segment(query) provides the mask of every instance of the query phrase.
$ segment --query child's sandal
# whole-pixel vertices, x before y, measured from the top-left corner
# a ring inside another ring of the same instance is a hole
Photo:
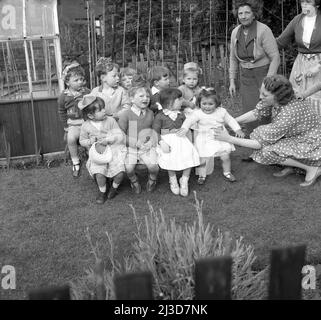
[[[72,174],[74,178],[78,178],[80,175],[80,168],[81,164],[80,162],[76,164],[73,164],[72,167]]]
[[[131,187],[133,190],[135,194],[140,194],[142,190],[141,187],[141,186],[137,178],[136,177],[135,181],[131,181]]]
[[[155,180],[150,178],[150,176],[147,182],[146,187],[147,192],[153,192],[155,190],[156,186],[156,178]]]
[[[231,172],[223,172],[223,176],[226,177],[224,178],[230,182],[236,182],[236,178],[234,176]]]
[[[206,177],[202,177],[200,175],[197,182],[199,185],[203,185],[205,183]]]

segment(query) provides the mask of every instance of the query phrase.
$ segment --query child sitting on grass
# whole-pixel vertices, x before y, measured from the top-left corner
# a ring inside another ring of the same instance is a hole
[[[231,172],[231,166],[230,153],[235,150],[234,145],[226,142],[215,140],[214,135],[214,129],[219,128],[222,130],[226,130],[225,126],[226,124],[235,132],[237,137],[244,137],[244,134],[236,120],[229,114],[225,108],[221,107],[221,103],[220,98],[213,88],[208,88],[206,89],[202,89],[197,100],[200,107],[200,109],[194,111],[192,115],[184,121],[181,129],[178,133],[180,136],[185,135],[193,124],[197,124],[197,134],[195,138],[195,145],[201,159],[201,164],[198,171],[199,175],[198,182],[201,185],[205,183],[206,175],[211,173],[207,169],[208,166],[212,157],[220,157],[222,161],[223,171],[223,175],[228,181],[233,182],[237,180]]]
[[[138,162],[146,165],[149,175],[148,181],[146,187],[147,191],[150,192],[154,191],[159,170],[157,163],[157,158],[156,147],[157,139],[156,134],[153,135],[152,127],[154,116],[153,112],[148,108],[150,100],[150,94],[145,82],[133,83],[133,87],[129,90],[129,94],[131,101],[131,105],[130,109],[126,110],[121,114],[118,122],[120,127],[127,137],[127,141],[128,151],[125,163],[126,168],[126,172],[131,183],[131,187],[136,194],[141,193],[141,186],[135,173],[135,169]]]
[[[104,100],[106,109],[107,115],[112,116],[117,120],[118,120],[120,112],[122,112],[125,105],[128,105],[129,101],[127,92],[123,87],[119,86],[120,79],[119,78],[119,66],[111,61],[111,59],[107,58],[101,58],[97,61],[96,68],[97,75],[101,83],[101,85],[93,89],[91,93],[93,95],[98,96]]]
[[[84,95],[90,93],[89,89],[85,87],[85,71],[76,61],[65,67],[62,75],[67,89],[62,92],[58,99],[58,112],[61,120],[64,124],[65,135],[64,138],[67,142],[67,144],[70,154],[72,162],[72,174],[76,179],[80,174],[80,160],[78,154],[78,144],[80,133],[80,128],[84,121],[80,110],[78,107],[78,103]]]
[[[86,120],[81,127],[80,140],[80,144],[89,150],[89,157],[86,166],[90,175],[94,178],[98,186],[99,190],[96,200],[96,204],[103,204],[107,199],[111,199],[115,197],[117,193],[117,189],[124,178],[125,167],[124,162],[126,156],[127,150],[124,143],[124,137],[115,119],[111,117],[107,116],[105,108],[104,102],[101,98],[91,95],[86,95],[79,103],[79,107],[83,112],[84,117]],[[96,153],[105,153],[107,146],[111,155],[111,159],[106,160],[106,163],[100,159]],[[108,185],[107,180],[112,179],[112,184],[108,191]],[[95,148],[94,150],[90,148]]]
[[[159,103],[159,92],[164,89],[169,88],[169,70],[165,67],[159,66],[155,66],[150,69],[150,70],[148,75],[151,88],[151,93],[152,95],[150,103],[150,109],[156,114],[162,108],[160,104]]]
[[[158,151],[159,153],[158,164],[163,169],[168,170],[170,189],[175,195],[188,196],[188,181],[190,176],[191,168],[199,165],[200,164],[198,152],[190,141],[186,136],[180,137],[175,134],[181,127],[185,119],[184,113],[180,111],[183,100],[181,91],[175,88],[169,88],[161,91],[159,96],[162,109],[155,117],[153,124],[153,128],[158,134],[160,138]],[[176,173],[178,171],[183,171],[182,176],[179,181],[180,187],[178,184]]]

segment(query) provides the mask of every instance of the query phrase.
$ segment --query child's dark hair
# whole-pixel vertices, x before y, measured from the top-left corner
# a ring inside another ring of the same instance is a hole
[[[105,103],[103,99],[99,97],[96,97],[96,98],[92,103],[87,106],[82,110],[83,118],[86,120],[90,119],[88,117],[89,114],[94,114],[96,110],[100,111],[101,110],[105,107]]]
[[[133,76],[132,82],[132,86],[128,91],[128,95],[131,97],[133,97],[139,89],[145,89],[148,94],[151,95],[150,90],[148,87],[147,82],[144,75],[142,74],[137,74]]]
[[[168,109],[172,105],[175,100],[182,97],[182,92],[176,88],[168,88],[161,90],[159,93],[159,101],[163,109]]]
[[[169,69],[165,67],[161,66],[155,66],[151,68],[148,73],[148,79],[150,83],[151,86],[153,86],[155,81],[157,81],[161,80],[162,77],[168,77],[169,75]]]
[[[216,108],[220,106],[221,104],[221,100],[219,95],[214,88],[203,88],[200,92],[197,98],[197,104],[200,108],[202,98],[212,98],[215,104]]]
[[[67,85],[67,82],[70,80],[71,76],[80,76],[85,77],[85,72],[83,68],[78,64],[70,64],[68,67],[68,65],[64,68],[63,75],[63,79],[65,84]]]
[[[112,62],[111,58],[107,58],[101,57],[96,63],[95,72],[96,70],[97,76],[100,80],[101,75],[105,75],[109,72],[113,70],[115,67],[119,72],[119,65],[115,63]]]

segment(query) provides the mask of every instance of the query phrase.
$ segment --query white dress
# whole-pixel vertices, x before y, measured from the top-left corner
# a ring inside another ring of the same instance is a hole
[[[214,129],[219,128],[226,130],[225,126],[226,124],[235,132],[241,128],[235,119],[228,113],[226,109],[219,107],[214,112],[210,114],[204,113],[201,109],[195,110],[191,116],[184,121],[182,127],[189,129],[193,124],[197,124],[196,136],[194,142],[195,140],[195,145],[200,157],[215,157],[230,153],[236,149],[233,144],[227,142],[215,140],[214,135]]]
[[[175,133],[169,133],[167,134],[161,135],[161,139],[165,142],[170,146],[170,152],[168,153],[163,152],[160,147],[157,147],[158,157],[158,163],[161,168],[167,170],[175,171],[179,171],[194,167],[200,165],[199,155],[196,149],[187,137],[180,137]]]

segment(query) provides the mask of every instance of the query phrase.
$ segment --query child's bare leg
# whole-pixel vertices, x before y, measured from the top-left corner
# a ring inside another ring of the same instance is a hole
[[[182,176],[188,178],[190,177],[191,169],[193,168],[188,168],[184,170],[183,171]]]
[[[98,197],[97,195],[96,202],[98,204],[102,204],[106,201],[107,197],[106,190],[107,192],[107,187],[106,182],[107,184],[107,178],[103,175],[98,173],[96,174],[95,175],[95,179],[97,183],[99,190]]]
[[[230,155],[228,154],[224,155],[221,156],[223,171],[223,173],[227,173],[231,172],[231,164]]]
[[[111,199],[115,197],[117,193],[117,190],[123,179],[125,174],[124,172],[119,172],[115,177],[114,175],[112,185],[108,193],[108,199]]]
[[[197,172],[199,176],[198,180],[198,184],[202,185],[203,184],[204,184],[206,179],[207,173],[207,163],[209,158],[207,157],[200,157],[200,163],[201,163],[199,167],[197,168]]]
[[[74,178],[79,176],[80,168],[80,160],[78,154],[78,143],[80,132],[80,128],[77,126],[69,126],[68,130],[67,139],[67,143],[71,158],[73,166],[73,174]]]
[[[231,172],[231,165],[230,154],[226,154],[221,156],[223,170],[223,174],[226,179],[231,182],[235,182],[237,180]]]
[[[147,167],[149,175],[148,180],[146,187],[146,190],[149,192],[151,192],[155,190],[157,177],[159,172],[159,166],[156,164],[149,163],[145,163]]]
[[[68,148],[70,153],[71,159],[72,159],[74,165],[74,160],[78,162],[75,163],[79,163],[78,150],[78,144],[79,136],[80,132],[78,127],[76,126],[69,126],[68,130],[67,139]]]
[[[135,170],[136,164],[125,164],[126,172],[129,179],[131,183],[131,186],[136,194],[139,194],[141,191],[141,186],[135,173]]]
[[[124,172],[122,172],[118,173],[115,177],[114,175],[112,186],[113,188],[117,189],[119,185],[120,185],[124,178]]]
[[[107,179],[104,175],[97,173],[96,175],[95,173],[95,177],[99,190],[102,192],[106,192],[107,188],[106,183],[107,183]]]

